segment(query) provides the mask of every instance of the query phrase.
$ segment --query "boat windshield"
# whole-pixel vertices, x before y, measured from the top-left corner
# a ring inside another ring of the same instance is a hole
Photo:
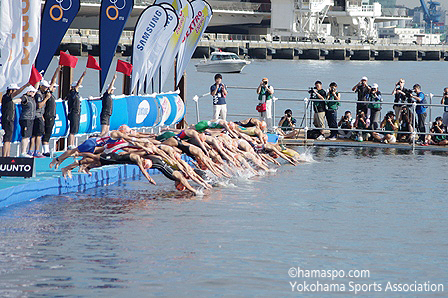
[[[223,60],[239,60],[239,57],[235,54],[223,54],[219,55],[212,55],[211,59],[212,61]]]

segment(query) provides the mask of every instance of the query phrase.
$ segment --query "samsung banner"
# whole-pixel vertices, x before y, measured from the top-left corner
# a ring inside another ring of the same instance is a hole
[[[182,43],[181,37],[185,34],[188,28],[187,24],[190,24],[191,20],[193,16],[193,10],[191,4],[186,0],[175,0],[171,2],[177,13],[179,21],[178,20],[178,25],[173,34],[163,54],[163,58],[160,64],[160,76],[159,80],[161,81],[162,89],[174,64],[174,60],[177,54]]]
[[[22,81],[22,73],[21,62],[23,54],[22,21],[22,1],[12,0],[10,2],[10,11],[12,23],[12,34],[9,35],[6,41],[4,51],[9,51],[9,57],[7,62],[5,66],[4,74],[5,80],[4,84],[7,88],[7,86],[12,83],[17,83]]]
[[[12,34],[12,23],[11,4],[12,0],[1,0],[0,3],[0,92],[6,89],[6,77],[5,75],[6,65],[9,59],[10,52],[7,41],[11,38]]]
[[[102,69],[100,72],[100,93],[101,93],[106,80],[109,69],[116,51],[116,48],[119,42],[123,30],[127,20],[133,8],[134,2],[133,0],[102,0],[101,5],[99,27],[99,64]]]
[[[179,50],[177,64],[177,82],[178,84],[199,42],[201,37],[209,23],[211,19],[212,15],[212,10],[209,4],[202,0],[194,0],[191,4],[193,8],[194,16],[192,20],[188,26],[188,29],[182,37],[182,42],[181,46]]]
[[[21,86],[27,83],[30,78],[32,67],[34,64],[39,51],[41,24],[41,0],[22,0],[22,53],[21,64],[22,80],[15,82]]]
[[[161,61],[164,54],[165,49],[173,34],[178,25],[178,18],[176,13],[172,6],[168,4],[164,3],[160,5],[166,10],[167,14],[167,23],[163,31],[159,32],[159,37],[156,42],[154,49],[151,53],[147,61],[147,72],[146,81],[149,82],[152,80],[159,66]]]
[[[132,81],[132,90],[134,90],[139,80],[140,80],[140,88],[143,87],[145,76],[147,72],[147,61],[154,48],[160,32],[162,31],[167,23],[167,13],[163,7],[159,5],[153,5],[148,7],[141,13],[134,30],[133,47],[132,62],[133,66]]]
[[[40,48],[38,55],[36,59],[35,66],[39,72],[44,71],[45,72],[60,44],[67,30],[78,13],[80,6],[80,0],[46,0],[42,15],[41,25]]]

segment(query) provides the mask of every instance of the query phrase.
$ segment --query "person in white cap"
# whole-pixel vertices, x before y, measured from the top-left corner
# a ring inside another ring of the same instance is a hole
[[[24,91],[26,92],[21,96],[22,112],[20,118],[19,123],[21,127],[21,134],[22,138],[21,145],[21,157],[33,157],[27,153],[29,142],[32,135],[36,110],[36,102],[34,98],[37,91],[37,89],[32,86],[27,86]]]
[[[352,89],[352,91],[356,92],[358,97],[358,101],[367,101],[367,95],[370,91],[370,87],[367,83],[369,79],[365,76],[363,77],[362,77],[360,82],[355,85]],[[357,114],[361,111],[363,111],[367,116],[367,103],[358,103],[357,106]]]
[[[378,83],[377,85],[376,83],[371,86],[370,92],[367,96],[367,99],[373,103],[368,103],[368,111],[367,118],[370,119],[370,129],[376,130],[379,128],[380,124],[380,120],[381,102],[383,101],[381,93],[378,87]]]
[[[45,110],[43,115],[44,119],[44,133],[42,139],[43,156],[50,157],[50,149],[49,142],[53,129],[55,121],[56,113],[56,98],[54,95],[55,88],[59,86],[56,82],[57,80],[57,76],[63,66],[59,66],[55,71],[44,99]]]
[[[117,74],[115,73],[113,78],[108,88],[101,98],[102,100],[102,108],[100,116],[101,128],[101,132],[100,136],[104,136],[108,134],[109,133],[110,123],[110,118],[112,114],[113,110],[113,102],[112,95],[115,89],[114,84],[117,77]]]
[[[1,119],[2,128],[4,131],[2,157],[9,157],[10,155],[11,142],[12,140],[14,130],[15,110],[15,104],[13,100],[19,94],[29,85],[27,84],[19,88],[17,84],[10,84],[7,88],[6,93],[3,95],[1,103],[1,112],[2,116]]]
[[[44,157],[39,150],[41,146],[42,135],[44,134],[44,114],[46,101],[45,99],[47,92],[50,87],[50,83],[43,79],[39,82],[41,83],[37,83],[34,87],[38,90],[35,95],[34,98],[36,102],[36,107],[35,120],[34,120],[32,136],[30,144],[30,148],[28,154],[38,158],[42,158]]]
[[[71,149],[75,148],[74,143],[74,135],[78,133],[80,121],[81,108],[81,104],[79,92],[79,89],[82,88],[82,82],[86,74],[85,70],[77,82],[73,82],[71,89],[65,99],[68,105],[68,118],[70,125],[70,130],[68,140],[68,148]]]

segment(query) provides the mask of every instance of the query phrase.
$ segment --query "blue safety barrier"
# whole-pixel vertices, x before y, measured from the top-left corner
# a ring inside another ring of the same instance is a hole
[[[169,126],[177,123],[182,119],[185,114],[185,106],[177,92],[159,94],[138,96],[137,95],[125,96],[113,96],[114,102],[112,115],[110,119],[110,130],[118,129],[120,125],[126,124],[132,128],[162,126]],[[81,106],[80,125],[78,134],[85,134],[101,132],[100,116],[102,108],[102,102],[100,98],[95,99],[81,100]],[[69,126],[66,103],[61,100],[56,100],[56,112],[55,125],[53,129],[52,137],[66,137],[69,131]],[[21,139],[19,120],[21,113],[21,106],[19,103],[16,107],[15,127],[13,137],[13,142],[20,141]]]

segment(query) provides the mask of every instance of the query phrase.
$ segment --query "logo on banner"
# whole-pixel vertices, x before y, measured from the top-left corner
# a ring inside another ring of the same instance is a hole
[[[50,9],[49,14],[52,20],[56,22],[63,20],[61,21],[67,24],[68,20],[67,18],[63,18],[64,12],[65,11],[70,10],[72,6],[72,0],[54,0],[58,3],[53,5]]]
[[[126,7],[126,0],[122,0],[123,4],[121,6],[117,5],[117,2],[120,0],[109,0],[112,5],[109,5],[106,9],[106,15],[111,21],[115,21],[117,18],[121,21],[125,19],[124,16],[119,16],[119,11]]]
[[[146,100],[144,100],[139,104],[136,117],[136,123],[139,124],[143,123],[150,111],[150,105],[148,101]]]
[[[19,177],[29,178],[34,176],[34,158],[18,158],[4,157],[0,157],[0,177],[4,176],[8,176]]]

